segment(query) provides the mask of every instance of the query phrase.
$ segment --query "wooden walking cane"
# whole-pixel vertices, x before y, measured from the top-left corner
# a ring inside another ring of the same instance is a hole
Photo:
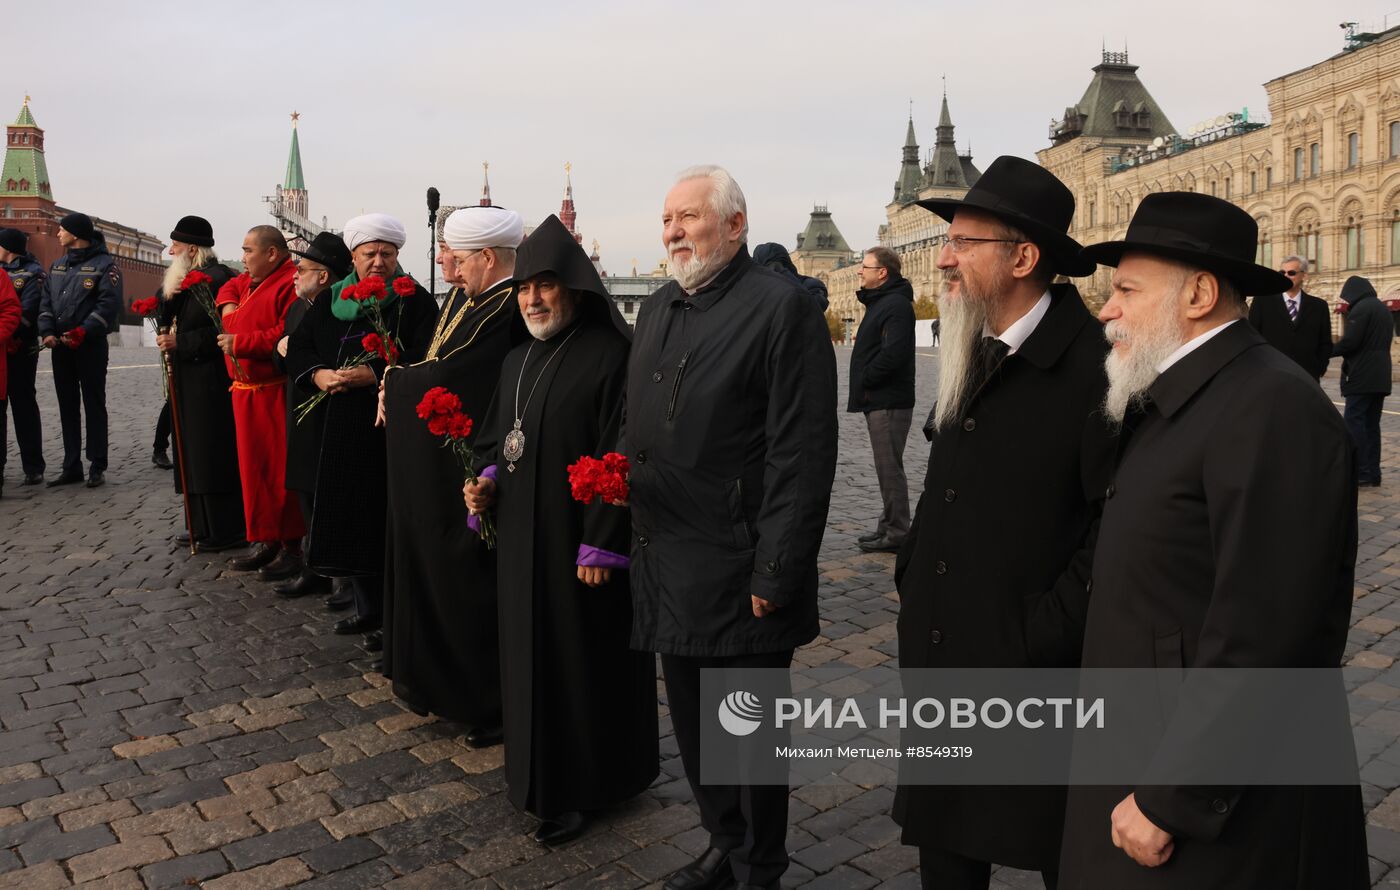
[[[190,543],[191,555],[197,555],[197,543],[192,524],[185,460],[178,409],[178,402],[173,363],[167,360],[162,349],[162,360],[166,367],[169,401],[171,412],[171,423],[175,447],[177,465],[180,479],[185,521]],[[175,335],[175,324],[160,328],[157,333]]]

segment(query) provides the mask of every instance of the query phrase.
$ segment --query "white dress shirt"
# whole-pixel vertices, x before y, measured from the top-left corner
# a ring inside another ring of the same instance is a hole
[[[1016,353],[1033,332],[1048,311],[1052,299],[1048,289],[1031,308],[1020,318],[1012,324],[996,338],[1009,346],[1008,355]],[[993,336],[988,328],[984,327],[984,336]]]
[[[1159,374],[1164,372],[1173,365],[1203,345],[1210,339],[1214,337],[1239,320],[1239,318],[1218,326],[1186,342],[1160,363],[1157,367]]]

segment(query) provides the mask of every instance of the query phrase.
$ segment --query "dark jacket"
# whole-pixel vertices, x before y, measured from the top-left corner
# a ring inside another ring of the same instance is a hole
[[[117,318],[123,303],[122,275],[113,256],[108,253],[104,239],[99,235],[87,248],[70,250],[51,266],[41,300],[38,324],[40,336],[58,336],[80,326],[86,328],[86,336],[105,336],[116,330]]]
[[[1083,655],[1084,668],[1336,668],[1342,659],[1350,621],[1357,538],[1356,496],[1351,443],[1338,412],[1311,377],[1266,344],[1249,325],[1235,323],[1169,368],[1149,387],[1150,405],[1137,417],[1120,458],[1097,541]],[[1365,888],[1369,883],[1360,792],[1355,787],[1071,787],[1059,881],[1062,890],[1157,888]],[[1163,867],[1143,869],[1112,845],[1109,828],[1112,808],[1132,791],[1143,814],[1174,836],[1174,853]],[[1175,710],[1201,726],[1214,723],[1200,703],[1182,700]]]
[[[866,412],[885,409],[913,409],[915,402],[915,373],[913,292],[911,283],[902,277],[894,277],[878,288],[857,290],[857,297],[867,308],[858,330],[850,361],[848,412]]]
[[[753,263],[763,266],[798,283],[812,298],[813,303],[822,313],[828,309],[828,290],[825,284],[818,279],[810,276],[802,275],[797,269],[785,247],[772,242],[758,245],[753,252]]]
[[[710,284],[690,297],[672,281],[645,300],[638,315],[627,379],[624,449],[631,462],[633,648],[694,657],[779,652],[808,642],[817,635],[817,557],[826,522],[837,449],[835,355],[821,314],[813,311],[809,297],[791,281],[757,266],[743,249]],[[751,594],[780,607],[762,619],[753,617]]]
[[[1093,545],[1116,441],[1099,408],[1107,385],[1103,361],[1109,345],[1073,285],[1052,285],[1050,309],[1016,353],[1007,356],[985,384],[971,396],[962,418],[936,433],[914,522],[896,562],[895,578],[899,593],[898,649],[901,668],[972,668],[1067,667],[1077,665],[1088,598]],[[1026,869],[1055,869],[1065,802],[1062,787],[904,786],[899,788],[894,813],[906,844],[931,845],[970,857]]]
[[[326,411],[314,410],[301,423],[297,422],[300,407],[312,394],[303,392],[288,370],[287,359],[274,352],[273,359],[274,366],[288,377],[286,384],[287,432],[287,453],[285,487],[289,490],[304,493],[309,496],[314,494],[317,466]],[[310,302],[299,297],[288,307],[284,320],[285,336],[290,338],[305,317],[315,299]]]
[[[16,258],[8,263],[0,265],[9,275],[20,300],[22,314],[20,327],[14,336],[15,342],[31,348],[38,338],[38,318],[47,276],[43,268],[32,255],[26,254]]]
[[[1390,313],[1379,300],[1369,281],[1359,276],[1351,276],[1344,284],[1340,298],[1349,304],[1342,337],[1333,348],[1332,354],[1344,357],[1341,375],[1341,391],[1342,395],[1389,394],[1392,389],[1392,365],[1390,348],[1394,335],[1394,325]]]
[[[1255,297],[1249,311],[1249,322],[1270,344],[1295,361],[1314,378],[1319,378],[1325,373],[1332,353],[1331,314],[1326,301],[1301,291],[1296,323],[1289,315],[1284,294]]]

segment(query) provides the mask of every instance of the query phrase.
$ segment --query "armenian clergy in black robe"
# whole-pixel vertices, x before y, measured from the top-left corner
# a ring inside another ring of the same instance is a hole
[[[423,360],[392,369],[384,378],[384,422],[387,442],[389,507],[385,580],[384,675],[392,678],[395,695],[412,706],[468,725],[467,742],[479,746],[499,742],[501,715],[496,593],[496,557],[469,527],[461,498],[463,471],[456,457],[416,414],[417,405],[429,388],[443,386],[459,397],[463,411],[480,423],[485,417],[507,351],[528,336],[516,308],[513,282],[514,252],[523,238],[523,223],[516,212],[496,207],[464,207],[453,212],[442,225],[444,279],[459,281],[440,311]]]
[[[345,578],[356,601],[357,614],[336,624],[336,633],[370,632],[379,628],[382,617],[386,494],[385,444],[383,430],[375,426],[378,405],[377,386],[387,362],[377,357],[351,372],[364,383],[334,383],[324,390],[330,394],[312,410],[324,413],[313,503],[313,515],[309,519],[306,564],[322,575]],[[349,375],[338,369],[363,352],[362,337],[375,331],[358,301],[340,298],[343,290],[373,275],[383,278],[386,294],[380,303],[389,334],[397,340],[400,361],[421,357],[430,335],[437,304],[421,285],[407,296],[398,296],[393,285],[407,274],[397,266],[397,247],[402,246],[402,224],[382,214],[370,214],[347,222],[346,233],[355,271],[319,295],[290,338],[286,364],[304,400],[323,390],[317,380],[346,379]]]
[[[467,488],[469,501],[482,491],[495,493],[507,778],[511,803],[545,820],[535,839],[557,844],[580,833],[587,815],[644,791],[658,773],[658,725],[654,656],[629,649],[631,606],[627,573],[630,526],[628,510],[599,502],[585,505],[572,499],[567,467],[585,455],[599,457],[615,448],[621,422],[630,333],[587,256],[559,220],[551,215],[524,241],[515,270],[520,308],[533,337],[507,355],[492,412],[479,439],[481,465],[494,465],[494,481]]]
[[[232,270],[218,262],[212,252],[213,238],[201,232],[186,236],[192,241],[174,241],[184,252],[176,257],[159,293],[158,324],[169,332],[160,336],[158,343],[165,352],[174,382],[169,395],[174,402],[177,442],[174,478],[176,491],[188,486],[190,518],[194,538],[203,549],[217,551],[243,544],[245,525],[229,379],[224,356],[217,343],[218,328],[199,300],[177,287],[192,267],[212,277],[211,292],[215,293],[234,276]],[[183,231],[178,225],[172,236]],[[181,224],[197,218],[186,217]]]

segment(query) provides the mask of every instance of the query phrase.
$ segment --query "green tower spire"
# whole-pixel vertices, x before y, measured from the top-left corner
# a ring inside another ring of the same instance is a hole
[[[283,185],[283,190],[305,190],[305,186],[297,130],[297,121],[300,113],[294,111],[291,115],[292,120],[293,132],[289,157]]]

